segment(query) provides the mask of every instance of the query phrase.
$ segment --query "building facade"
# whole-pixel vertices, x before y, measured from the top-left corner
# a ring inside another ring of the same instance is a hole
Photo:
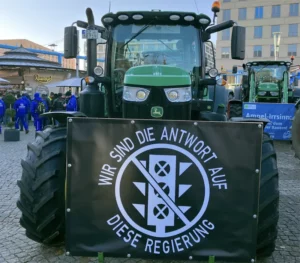
[[[97,47],[97,59],[103,59],[105,58],[105,54],[106,44],[98,44]],[[83,53],[84,51],[83,55],[86,56],[87,54],[87,41],[85,40],[83,44]],[[84,62],[83,70],[87,71],[87,62],[85,59]],[[104,62],[97,62],[97,65],[101,66],[104,70],[105,69],[104,66]]]
[[[214,56],[216,56],[216,50],[215,46],[211,43],[210,42],[206,42],[205,45],[205,55],[207,60],[207,64],[206,68],[209,69],[213,68],[215,67]]]
[[[36,43],[29,40],[23,39],[9,39],[5,40],[0,40],[0,44],[4,44],[14,46],[20,47],[21,45],[25,48],[30,48],[35,49],[48,51],[52,51],[52,50]],[[76,59],[68,59],[62,58],[62,67],[65,68],[72,69],[76,69]],[[58,57],[54,55],[40,54],[38,54],[38,57],[54,62],[58,62]],[[1,56],[5,53],[3,52],[9,51],[9,50],[1,48],[0,49],[0,56]]]
[[[259,60],[275,60],[274,51],[274,33],[280,33],[280,39],[278,56],[277,60],[286,60],[290,61],[291,56],[295,56],[294,64],[300,65],[300,4],[299,0],[221,0],[221,10],[218,19],[218,23],[228,20],[234,20],[241,26],[246,27],[246,52],[244,61],[231,60],[231,29],[217,33],[217,67],[220,71],[222,67],[226,71],[231,71],[234,65],[241,66],[244,62]]]

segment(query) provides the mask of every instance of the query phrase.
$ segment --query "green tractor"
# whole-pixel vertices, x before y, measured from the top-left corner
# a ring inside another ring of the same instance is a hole
[[[20,194],[17,204],[22,213],[19,224],[26,229],[26,237],[45,245],[52,246],[65,242],[66,214],[65,199],[67,194],[65,187],[66,172],[67,130],[68,117],[89,118],[107,118],[185,120],[220,122],[220,129],[223,123],[227,121],[226,112],[213,112],[215,99],[221,93],[225,87],[218,84],[216,69],[211,69],[208,77],[205,73],[204,46],[213,33],[232,28],[232,59],[243,60],[245,55],[245,28],[236,25],[232,20],[213,25],[209,16],[190,12],[175,12],[149,11],[108,13],[101,18],[104,27],[95,25],[92,11],[89,7],[86,11],[87,21],[76,21],[78,27],[87,29],[87,86],[80,94],[80,112],[45,112],[44,117],[50,117],[58,121],[59,125],[46,127],[43,131],[37,131],[35,141],[28,144],[28,154],[22,162],[22,176],[18,183]],[[270,256],[274,250],[277,233],[279,192],[278,187],[278,174],[275,149],[269,135],[263,134],[262,152],[258,225],[257,248],[257,256]],[[65,28],[64,54],[65,58],[77,58],[77,27],[71,26]],[[106,57],[104,70],[97,65],[97,41],[99,32],[106,41]],[[210,86],[215,92],[214,100],[207,99]],[[216,14],[220,9],[214,5],[212,11]],[[257,119],[251,121],[265,124],[264,120]],[[236,122],[245,122],[250,120],[239,118]],[[224,98],[223,105],[228,104]]]
[[[242,103],[245,102],[284,103],[294,103],[294,97],[293,90],[290,85],[290,78],[289,73],[292,63],[285,61],[254,61],[243,65],[245,74],[242,77],[242,85],[234,90],[234,95],[235,99],[230,101],[229,106],[229,117],[242,117]],[[234,67],[233,72],[236,73],[236,67]]]

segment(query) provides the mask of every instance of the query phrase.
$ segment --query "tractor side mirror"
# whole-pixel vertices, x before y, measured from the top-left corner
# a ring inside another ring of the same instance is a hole
[[[232,71],[233,74],[236,74],[237,72],[237,66],[233,66]]]
[[[78,42],[77,29],[75,26],[71,26],[69,27],[65,27],[64,34],[64,58],[68,59],[72,58],[76,58],[78,53]]]
[[[249,87],[248,82],[249,80],[247,75],[243,75],[242,78],[242,85],[244,88],[248,88]]]
[[[245,47],[246,35],[246,31],[245,27],[238,26],[234,26],[232,29],[231,48],[231,53],[232,59],[240,60],[244,60],[245,58]]]

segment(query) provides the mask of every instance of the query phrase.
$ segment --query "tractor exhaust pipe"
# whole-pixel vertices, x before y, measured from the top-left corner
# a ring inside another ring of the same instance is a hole
[[[86,11],[87,18],[88,22],[88,25],[95,25],[94,18],[94,16],[91,8],[87,8]]]
[[[88,76],[92,76],[93,74],[94,68],[96,67],[97,63],[97,40],[95,39],[87,39],[87,72]],[[87,8],[86,11],[87,21],[88,19],[88,25],[87,30],[95,30],[95,22],[93,13],[91,8]]]
[[[91,83],[87,83],[89,84],[81,91],[80,96],[80,111],[85,114],[89,117],[96,117],[103,118],[105,114],[104,109],[105,102],[104,97],[104,93],[100,91],[98,86],[96,82]],[[88,76],[94,76],[94,69],[97,64],[97,39],[90,39],[89,40],[87,36],[87,72]],[[87,25],[86,30],[95,30],[99,31],[95,23],[94,16],[91,8],[87,8],[86,11],[87,21]]]

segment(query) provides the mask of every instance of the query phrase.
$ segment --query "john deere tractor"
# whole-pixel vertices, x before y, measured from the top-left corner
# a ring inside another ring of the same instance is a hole
[[[51,112],[43,115],[55,119],[59,122],[59,126],[52,126],[36,133],[35,141],[28,144],[28,154],[22,162],[23,172],[18,184],[20,188],[20,195],[17,205],[22,213],[20,223],[26,230],[27,237],[37,242],[50,246],[62,243],[65,239],[65,194],[66,160],[67,117],[90,118],[111,118],[184,120],[207,121],[220,121],[220,131],[222,122],[228,121],[225,112],[213,112],[215,100],[208,100],[207,96],[210,85],[215,91],[215,99],[223,88],[216,78],[218,71],[214,68],[209,71],[209,76],[205,76],[205,59],[204,46],[213,33],[232,28],[231,52],[232,59],[243,60],[245,55],[245,29],[231,20],[215,25],[207,15],[190,12],[180,12],[150,11],[108,13],[102,17],[103,26],[97,26],[91,9],[86,9],[87,21],[76,21],[78,27],[86,28],[87,44],[87,86],[80,94],[80,112]],[[277,234],[278,210],[278,175],[275,152],[272,141],[268,135],[263,134],[260,188],[257,246],[257,255],[268,256],[274,251]],[[64,55],[66,59],[77,58],[77,27],[70,26],[65,28]],[[97,65],[97,41],[99,33],[106,43],[105,70]],[[216,14],[220,8],[216,3],[211,10]],[[223,105],[228,104],[224,98]],[[243,122],[248,120],[238,119]],[[258,119],[259,123],[265,122]],[[91,152],[91,158],[95,157]]]
[[[289,72],[292,63],[287,61],[254,61],[243,65],[244,69],[244,73],[242,80],[242,85],[238,88],[236,88],[234,93],[235,99],[229,102],[229,117],[238,117],[242,116],[242,102],[259,102],[282,103],[290,103],[294,102],[294,97],[293,90],[290,84],[290,79]]]

